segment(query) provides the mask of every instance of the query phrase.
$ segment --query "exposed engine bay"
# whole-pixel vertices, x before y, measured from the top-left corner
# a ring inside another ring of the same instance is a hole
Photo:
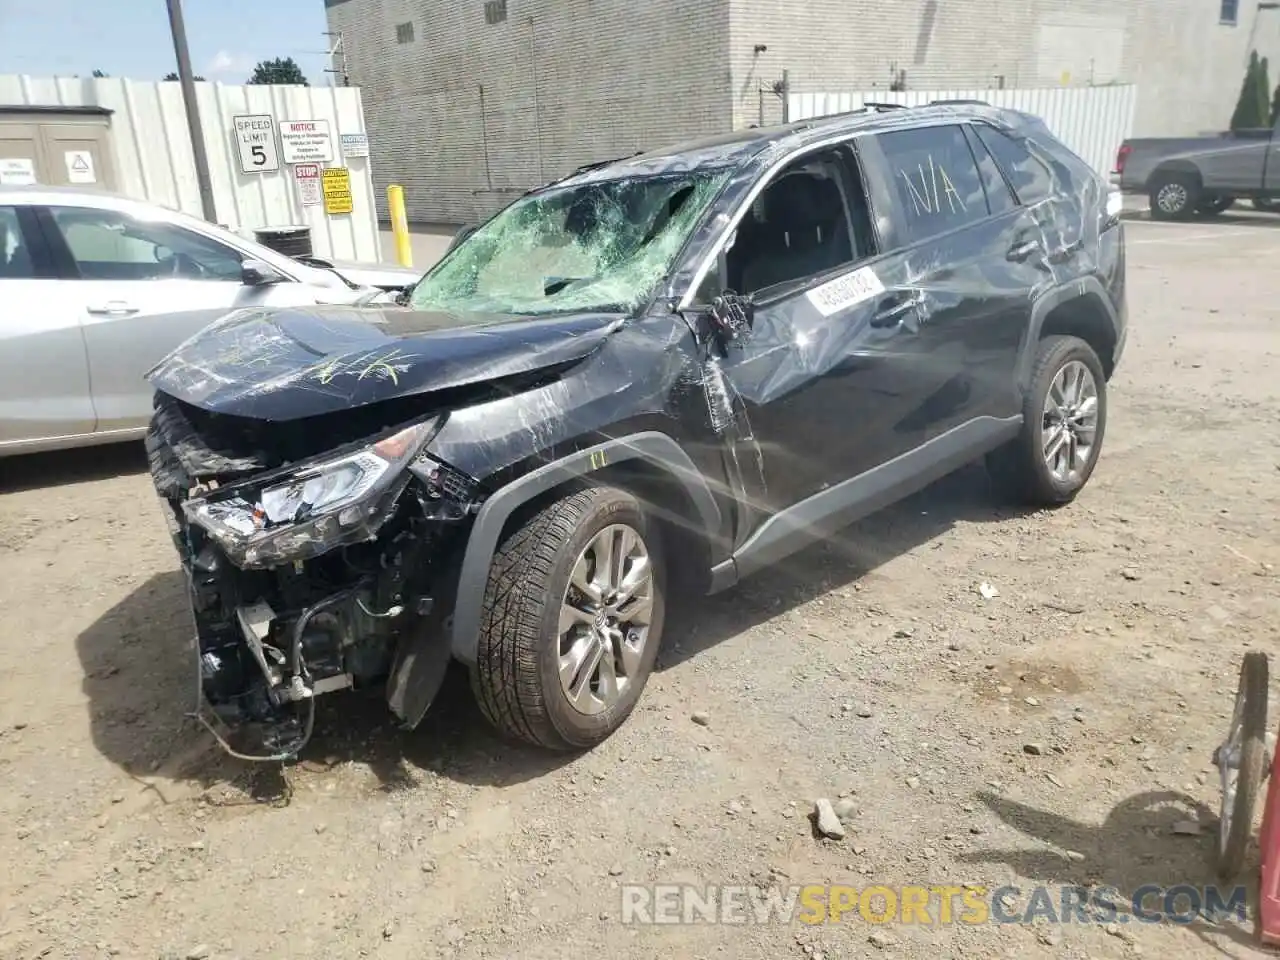
[[[156,414],[146,441],[152,474],[188,578],[195,621],[200,692],[199,718],[232,754],[253,761],[295,757],[312,735],[317,695],[384,683],[414,642],[445,642],[423,632],[441,633],[449,591],[440,591],[468,519],[479,505],[478,484],[421,452],[440,425],[436,417],[355,439],[349,435],[371,426],[349,415],[342,417],[347,443],[336,445],[334,425],[326,422],[273,424],[199,410],[164,394],[157,394]]]

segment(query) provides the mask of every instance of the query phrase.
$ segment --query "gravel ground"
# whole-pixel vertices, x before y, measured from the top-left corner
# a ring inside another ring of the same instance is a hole
[[[620,922],[622,883],[1060,884],[1097,882],[1130,892],[1141,884],[1210,883],[1218,789],[1209,756],[1225,729],[1242,651],[1276,646],[1280,552],[1280,403],[1276,384],[1280,275],[1259,265],[1280,252],[1280,220],[1228,216],[1208,225],[1129,224],[1131,343],[1115,381],[1103,461],[1080,500],[1060,512],[1021,514],[993,508],[981,470],[969,469],[728,594],[673,612],[662,662],[631,722],[599,750],[568,760],[507,744],[488,733],[463,683],[453,683],[417,733],[392,730],[379,702],[331,696],[321,710],[321,732],[300,763],[286,769],[244,766],[220,756],[184,716],[194,688],[181,579],[135,446],[0,463],[0,604],[7,622],[0,667],[0,958],[563,957],[567,944],[619,958],[1000,957],[1256,956],[1248,928],[1232,924],[872,925],[852,914],[839,924],[637,925]],[[815,839],[808,816],[816,799],[846,797],[844,840]],[[1175,833],[1179,821],[1200,821],[1200,836]]]

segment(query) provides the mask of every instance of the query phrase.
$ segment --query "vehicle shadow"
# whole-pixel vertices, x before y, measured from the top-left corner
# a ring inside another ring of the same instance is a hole
[[[977,850],[958,857],[963,863],[1007,865],[1020,876],[1051,887],[1051,898],[1056,907],[1060,900],[1055,891],[1063,886],[1111,889],[1117,928],[1131,928],[1143,922],[1134,913],[1134,898],[1142,887],[1192,886],[1204,896],[1205,887],[1216,887],[1226,905],[1236,884],[1222,885],[1215,875],[1213,853],[1217,815],[1192,797],[1174,790],[1137,793],[1114,806],[1102,824],[1094,825],[1035,808],[987,791],[980,791],[976,798],[1005,823],[1039,843],[1052,845],[1062,852],[1044,849]],[[1225,955],[1223,940],[1250,946],[1255,944],[1248,930],[1229,917],[1217,923],[1202,916],[1188,922],[1163,920],[1164,924],[1180,927]],[[1202,836],[1175,836],[1174,825],[1184,821],[1197,821],[1204,827]],[[1248,873],[1252,881],[1239,880],[1250,903],[1257,903],[1256,862]],[[1163,908],[1163,897],[1152,893],[1136,905],[1149,913]],[[1016,916],[1030,891],[1023,889],[1011,911]],[[1189,912],[1188,898],[1182,896],[1176,906],[1179,911]]]
[[[0,461],[0,494],[21,492],[36,489],[96,481],[145,472],[148,468],[145,448],[141,442],[127,442],[67,450],[7,457]]]
[[[937,481],[929,487],[792,556],[766,572],[748,579],[732,590],[710,597],[676,596],[668,612],[664,646],[657,668],[667,670],[732,636],[832,591],[851,585],[884,564],[947,533],[956,523],[1003,522],[1029,514],[1030,510],[998,501],[984,467],[975,463]]]
[[[190,644],[193,631],[182,572],[176,570],[154,576],[78,635],[76,646],[82,666],[93,743],[103,755],[135,777],[199,784],[238,783],[259,800],[279,799],[288,789],[277,765],[249,764],[225,757],[190,714],[196,702],[196,667]],[[857,578],[894,557],[945,532],[957,521],[999,521],[1020,512],[994,506],[985,472],[979,467],[963,470],[781,565],[777,572],[722,596],[673,605],[660,667],[667,668],[732,635]],[[387,791],[415,785],[417,771],[429,770],[467,784],[503,786],[539,777],[571,761],[573,757],[508,742],[491,731],[474,702],[463,669],[454,668],[423,723],[414,731],[398,730],[380,694],[339,694],[318,699],[316,733],[300,759],[301,766],[325,768],[347,763],[363,765]]]
[[[191,643],[194,628],[187,605],[184,574],[175,570],[152,577],[82,632],[76,640],[94,745],[106,757],[135,778],[195,783],[202,789],[221,783],[235,783],[260,800],[278,800],[288,787],[280,765],[243,762],[225,755],[193,715],[197,697],[197,674]],[[416,785],[415,771],[428,770],[470,784],[502,786],[541,776],[572,758],[514,746],[492,733],[471,696],[464,671],[452,669],[435,704],[416,731],[399,730],[380,692],[338,694],[317,699],[316,733],[298,761],[306,768],[326,768],[349,762],[365,766],[387,790]]]

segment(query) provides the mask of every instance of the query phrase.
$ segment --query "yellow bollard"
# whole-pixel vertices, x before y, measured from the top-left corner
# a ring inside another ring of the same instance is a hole
[[[405,208],[403,186],[393,184],[388,186],[387,190],[388,202],[396,253],[396,259],[401,266],[412,267],[412,252]]]

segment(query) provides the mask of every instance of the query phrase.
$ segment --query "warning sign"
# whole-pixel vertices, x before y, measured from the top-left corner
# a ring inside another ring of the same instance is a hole
[[[333,147],[329,122],[325,120],[310,120],[308,121],[283,121],[280,125],[280,140],[285,162],[291,164],[312,162],[319,163],[327,163],[333,161]]]
[[[92,184],[97,182],[94,167],[93,157],[91,151],[65,151],[64,156],[68,179],[70,184]]]
[[[349,214],[353,212],[353,201],[349,169],[342,167],[334,167],[322,170],[322,184],[325,213],[330,215]]]
[[[370,148],[368,135],[364,133],[345,133],[340,136],[343,158],[351,158],[368,157]]]
[[[20,186],[35,185],[37,181],[33,159],[25,158],[0,158],[0,186]]]
[[[293,169],[296,181],[300,203],[304,206],[315,206],[322,204],[321,175],[321,169],[318,164],[308,164],[296,164]]]

